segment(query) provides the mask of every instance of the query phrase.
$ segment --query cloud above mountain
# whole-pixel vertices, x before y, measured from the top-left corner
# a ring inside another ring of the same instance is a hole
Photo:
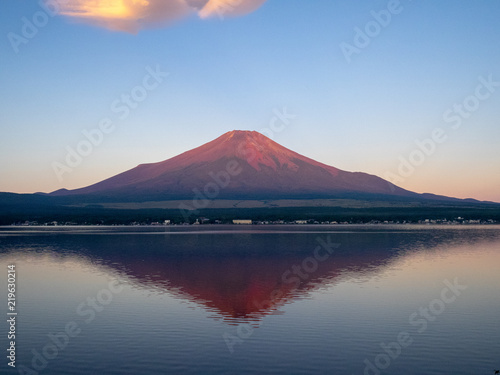
[[[222,18],[240,16],[251,13],[260,7],[267,0],[58,0],[59,13],[63,15],[82,22],[109,29],[109,30],[136,33],[144,28],[161,27],[167,26],[175,21],[195,14],[202,19],[217,17]]]

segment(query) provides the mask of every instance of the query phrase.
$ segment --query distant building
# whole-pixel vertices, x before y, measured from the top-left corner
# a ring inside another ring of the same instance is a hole
[[[164,225],[170,225],[171,224],[171,220],[164,220]]]
[[[233,220],[233,224],[244,225],[250,225],[252,224],[252,220],[240,219],[235,219],[237,220]]]
[[[307,224],[307,220],[295,220],[295,223],[298,224]]]

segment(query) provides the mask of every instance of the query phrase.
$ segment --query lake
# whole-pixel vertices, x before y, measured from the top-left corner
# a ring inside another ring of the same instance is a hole
[[[0,373],[49,374],[262,374],[492,374],[500,365],[500,226],[335,225],[113,227],[0,227],[1,303],[7,313],[7,274],[9,265],[16,265],[15,369],[8,366],[9,359],[3,357]],[[2,350],[9,349],[8,322],[1,325]]]

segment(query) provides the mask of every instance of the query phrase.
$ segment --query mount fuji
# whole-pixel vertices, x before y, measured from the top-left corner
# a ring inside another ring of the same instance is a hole
[[[224,134],[210,142],[162,162],[141,165],[95,184],[74,190],[61,189],[49,194],[53,196],[99,198],[107,201],[128,202],[160,201],[192,198],[195,193],[202,194],[212,199],[269,199],[380,198],[431,198],[436,196],[418,194],[401,188],[377,176],[359,172],[349,172],[321,163],[285,148],[267,137],[255,131],[241,131],[235,130]]]

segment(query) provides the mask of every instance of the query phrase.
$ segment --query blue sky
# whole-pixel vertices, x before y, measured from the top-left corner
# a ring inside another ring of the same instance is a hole
[[[500,86],[490,82],[500,82],[500,4],[495,1],[400,1],[386,26],[376,26],[374,14],[396,5],[394,1],[269,0],[253,12],[235,17],[201,19],[195,12],[170,24],[133,33],[118,31],[63,15],[51,17],[26,44],[19,44],[17,54],[11,42],[13,33],[22,37],[23,17],[31,21],[42,9],[36,1],[3,0],[0,4],[0,92],[1,98],[0,191],[30,192],[82,187],[147,162],[161,161],[209,141],[232,129],[264,131],[280,144],[314,159],[348,171],[361,171],[392,179],[401,187],[416,191],[500,201]],[[54,163],[64,164],[69,148],[75,149],[84,138],[82,131],[96,129],[102,119],[111,119],[113,128],[77,165],[58,177],[54,170]],[[170,73],[123,119],[111,109],[112,103],[141,86],[149,67]],[[430,138],[435,129],[443,129],[445,140],[430,147],[425,155],[415,142]],[[275,112],[285,110],[295,117],[277,131],[269,132]],[[355,42],[356,28],[373,34],[367,47],[357,48]],[[451,110],[448,117],[457,114],[455,104],[467,106],[457,129],[457,120],[445,122],[443,114]],[[347,44],[359,49],[348,60],[340,47]],[[481,98],[474,100],[478,86],[489,80],[490,85],[479,90]]]

